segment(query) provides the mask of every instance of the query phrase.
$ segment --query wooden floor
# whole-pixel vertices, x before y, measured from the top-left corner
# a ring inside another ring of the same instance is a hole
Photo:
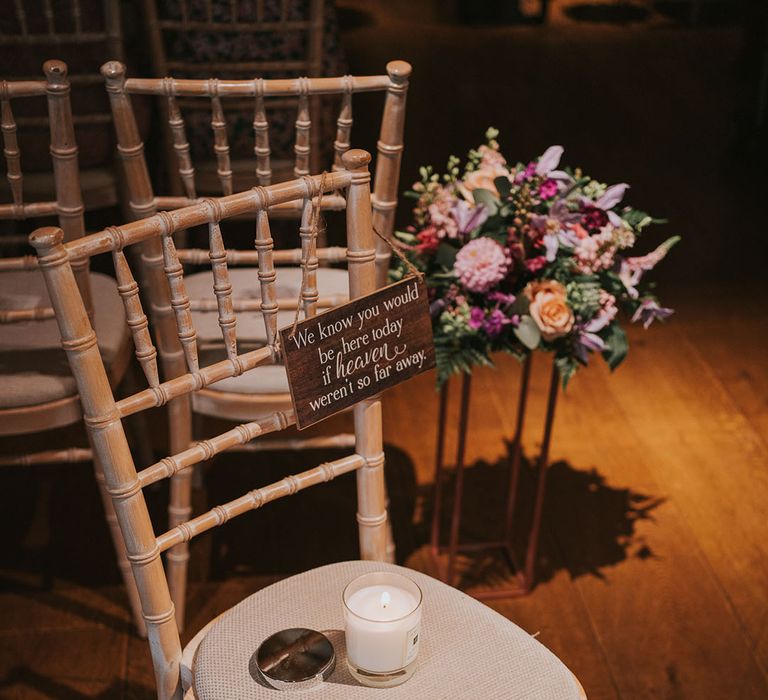
[[[738,33],[731,27],[691,31],[658,23],[647,27],[569,26],[558,12],[549,28],[475,28],[468,32],[435,19],[437,3],[396,0],[338,0],[346,8],[344,42],[354,73],[379,72],[387,58],[410,59],[416,68],[409,107],[404,183],[422,162],[442,163],[449,152],[464,152],[491,123],[502,128],[505,146],[530,158],[551,143],[566,143],[572,158],[607,178],[626,178],[633,184],[632,201],[674,221],[648,241],[681,232],[686,240],[662,271],[664,299],[678,311],[665,326],[632,330],[630,358],[613,376],[599,363],[578,375],[558,403],[537,586],[529,596],[492,605],[559,655],[580,678],[591,699],[765,700],[768,696],[768,295],[759,249],[748,246],[764,234],[764,180],[739,180],[739,165],[728,161],[727,144],[735,85]],[[0,699],[153,698],[148,645],[133,635],[89,465],[0,471]],[[349,477],[249,515],[194,543],[187,640],[211,617],[281,575],[355,555],[354,479]],[[392,514],[399,555],[410,566],[431,572],[425,549],[431,508],[437,398],[431,373],[391,390],[385,397],[385,429]],[[466,484],[465,538],[494,537],[501,519],[519,365],[500,357],[497,369],[475,374]],[[301,467],[322,455],[240,456],[217,460],[202,476],[195,506],[212,505]],[[543,356],[535,362],[525,455],[529,463],[537,455],[549,367]],[[503,586],[504,572],[486,559],[462,562],[466,585]],[[160,530],[166,493],[150,489],[148,497]],[[152,418],[151,442],[162,447],[163,413]],[[763,282],[738,281],[740,258]],[[715,269],[735,282],[708,284]],[[366,107],[363,103],[355,128],[364,136]],[[449,416],[455,422],[457,406],[454,388]],[[563,101],[580,106],[562,116]],[[332,516],[316,517],[322,505]]]
[[[667,325],[632,333],[630,359],[613,376],[599,363],[578,375],[560,400],[555,429],[538,585],[528,597],[494,603],[493,607],[539,638],[574,670],[592,698],[760,699],[768,697],[768,392],[766,290],[751,286],[706,291],[692,288],[673,295],[678,312]],[[52,471],[30,475],[7,470],[0,475],[3,490],[29,517],[9,530],[5,545],[12,554],[0,573],[0,698],[151,698],[153,686],[147,644],[132,634],[92,490],[66,503],[57,489],[67,482]],[[291,550],[308,541],[308,551],[298,555],[298,568],[354,555],[353,480],[347,477],[329,497],[346,515],[307,534],[308,507],[323,501],[287,506],[280,516],[305,523],[297,530],[273,520],[246,518],[234,538],[206,543],[194,553],[198,564],[190,598],[189,637],[209,618],[290,569]],[[425,545],[429,520],[437,399],[430,373],[388,392],[385,402],[386,439],[397,542],[410,567],[431,571]],[[492,536],[502,514],[508,440],[512,434],[519,367],[509,358],[499,358],[499,368],[475,374],[466,484],[466,538]],[[534,366],[526,456],[536,456],[549,366],[542,357]],[[486,561],[467,562],[467,585],[486,574],[485,586],[504,585],[500,572]],[[248,460],[228,472],[226,464],[207,478],[253,482],[253,465]],[[46,567],[33,556],[49,538],[66,551]],[[211,558],[211,549],[243,550],[218,557],[229,560],[200,575],[200,559]],[[254,553],[253,542],[265,535],[280,540],[274,551]],[[29,496],[31,477],[37,486],[53,479],[52,494]],[[88,484],[86,466],[74,469],[77,482]],[[454,395],[449,415],[455,420],[457,407]],[[209,488],[211,503],[222,498]],[[78,512],[79,527],[68,522]]]

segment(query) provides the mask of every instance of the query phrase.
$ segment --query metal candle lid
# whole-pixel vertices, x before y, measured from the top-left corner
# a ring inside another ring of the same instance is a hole
[[[257,666],[263,678],[271,687],[281,690],[304,690],[312,688],[320,684],[330,676],[335,667],[335,654],[333,646],[326,636],[319,632],[304,628],[293,628],[280,631],[267,638],[259,647],[257,653]]]

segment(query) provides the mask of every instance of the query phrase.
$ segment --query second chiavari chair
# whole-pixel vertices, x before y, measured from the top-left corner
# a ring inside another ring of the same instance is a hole
[[[199,201],[195,176],[177,97],[183,96],[211,101],[212,127],[217,139],[220,184],[224,193],[232,193],[233,183],[222,104],[225,98],[248,97],[254,100],[254,174],[260,186],[272,183],[267,106],[269,99],[286,95],[299,96],[294,171],[296,178],[307,175],[310,161],[310,95],[341,94],[342,104],[338,119],[333,170],[341,169],[343,156],[350,148],[352,125],[352,96],[359,92],[386,92],[374,179],[373,226],[384,238],[392,234],[402,153],[405,103],[410,67],[406,62],[389,62],[386,76],[278,80],[219,81],[159,79],[126,79],[124,65],[111,61],[101,69],[106,79],[133,216],[137,219],[153,215],[158,209],[172,209]],[[217,302],[205,296],[223,259],[231,268],[228,278],[233,290],[233,309],[240,312],[240,337],[258,347],[270,343],[269,327],[262,325],[260,312],[266,300],[255,281],[263,276],[260,246],[273,244],[259,233],[264,220],[257,219],[256,250],[220,249],[212,259],[209,249],[177,249],[180,264],[212,264],[212,270],[188,275],[189,309],[204,353],[223,356],[226,348],[221,342],[216,314]],[[292,405],[283,366],[261,367],[246,376],[233,377],[214,386],[170,402],[170,442],[174,450],[182,450],[193,441],[192,412],[232,420],[252,420]],[[150,94],[165,98],[178,159],[178,172],[186,193],[184,197],[155,196],[130,100],[131,94]],[[270,310],[281,327],[291,323],[303,271],[297,266],[304,255],[304,244],[310,234],[311,203],[288,201],[270,207],[271,216],[301,217],[302,247],[277,250],[271,256],[275,264],[283,266]],[[157,250],[142,255],[146,277],[159,296],[152,303],[154,325],[164,376],[170,379],[185,372],[181,348],[172,322],[172,306],[163,293],[163,259]],[[345,261],[345,248],[319,246],[315,254],[321,266],[316,271],[318,308],[329,308],[345,301],[349,295],[347,272],[328,265]],[[184,597],[188,552],[182,546],[169,555],[170,579],[179,625],[183,627]],[[324,447],[345,447],[354,439],[348,434],[305,439],[296,437],[263,444],[265,449]],[[169,516],[172,523],[189,516],[191,499],[189,476],[180,477],[171,492]],[[378,237],[375,242],[377,286],[385,283],[392,249]],[[322,197],[322,209],[343,209],[347,202],[341,192],[331,192]]]
[[[66,242],[80,241],[85,232],[77,148],[70,105],[70,88],[66,64],[52,59],[44,64],[45,80],[0,81],[0,111],[7,176],[13,201],[0,204],[0,220],[28,221],[52,216],[57,217]],[[35,255],[0,259],[0,325],[5,327],[0,338],[0,436],[30,435],[79,423],[82,416],[75,380],[65,366],[53,310]],[[131,340],[126,328],[117,286],[111,277],[90,272],[87,256],[72,261],[75,278],[89,316],[99,331],[99,349],[106,366],[111,387],[119,385],[129,369]],[[55,199],[46,201],[25,201],[24,175],[21,167],[22,159],[13,104],[44,97],[47,105]],[[80,447],[1,456],[0,465],[29,465],[94,461],[96,477],[103,498],[106,515],[138,629],[144,631],[135,588],[110,500],[106,496],[98,455]]]

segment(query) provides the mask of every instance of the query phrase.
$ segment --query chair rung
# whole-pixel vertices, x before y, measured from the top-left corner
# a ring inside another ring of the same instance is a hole
[[[157,544],[160,551],[165,551],[213,528],[221,525],[233,518],[260,507],[267,503],[292,494],[323,482],[329,481],[342,474],[357,470],[366,464],[365,458],[355,454],[323,464],[296,475],[292,475],[264,487],[251,491],[237,499],[213,508],[206,513],[176,527],[157,537]]]

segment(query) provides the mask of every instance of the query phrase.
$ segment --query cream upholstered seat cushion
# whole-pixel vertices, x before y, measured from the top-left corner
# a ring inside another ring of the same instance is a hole
[[[2,325],[0,332],[0,408],[6,409],[36,405],[76,395],[76,385],[61,346],[61,336],[55,319]],[[126,324],[122,302],[117,292],[115,280],[103,274],[91,273],[91,288],[94,307],[94,320],[100,349],[105,363],[108,367],[128,340],[129,329]],[[50,301],[42,274],[38,270],[5,272],[0,275],[0,307],[4,310],[50,306]]]
[[[286,579],[257,592],[218,618],[204,637],[194,658],[192,683],[197,700],[252,700],[285,697],[286,693],[269,688],[259,679],[255,664],[255,652],[264,638],[284,628],[307,627],[322,631],[331,639],[337,654],[336,670],[322,687],[299,695],[320,699],[372,698],[442,700],[495,700],[579,700],[579,687],[568,669],[547,649],[523,630],[488,607],[457,590],[423,574],[386,563],[351,561],[321,567]],[[387,690],[366,688],[356,683],[347,669],[343,629],[342,592],[347,583],[361,574],[380,570],[395,571],[411,577],[422,588],[424,595],[421,645],[415,675],[403,685]]]
[[[212,384],[208,388],[216,391],[246,394],[289,394],[289,389],[286,371],[284,365],[261,365],[237,377],[228,378]],[[225,353],[212,353],[203,352],[200,357],[204,365],[213,359],[215,361],[225,359]]]
[[[238,377],[229,378],[208,386],[210,390],[243,394],[288,394],[289,390],[285,369],[281,366],[259,366]],[[260,286],[257,270],[253,268],[229,268],[234,299],[260,299]],[[320,296],[348,296],[349,292],[347,270],[320,267],[317,271],[317,285]],[[263,345],[268,340],[261,312],[238,312],[236,331],[238,339]],[[222,338],[217,311],[204,312],[194,311],[193,320],[199,341],[203,346],[207,343],[220,343]],[[277,298],[283,299],[298,300],[301,287],[302,269],[297,267],[277,267]],[[184,277],[189,299],[213,299],[213,277],[211,271],[205,271]],[[222,345],[215,349],[202,349],[201,354],[201,364],[206,365],[226,358]],[[282,310],[277,313],[277,327],[282,328],[294,323],[295,310]]]
[[[233,300],[261,299],[260,285],[257,268],[230,267],[229,271]],[[343,269],[319,268],[317,272],[317,286],[320,297],[339,295],[348,296],[349,292],[347,271]],[[237,312],[237,338],[253,342],[266,343],[267,337],[261,312]],[[276,289],[278,299],[298,300],[301,287],[302,269],[297,267],[277,267]],[[221,330],[218,324],[218,311],[193,311],[193,321],[200,343],[222,340]],[[185,276],[185,287],[190,299],[213,300],[213,276],[211,270]],[[295,315],[295,310],[280,310],[277,315],[277,329],[292,325]]]

